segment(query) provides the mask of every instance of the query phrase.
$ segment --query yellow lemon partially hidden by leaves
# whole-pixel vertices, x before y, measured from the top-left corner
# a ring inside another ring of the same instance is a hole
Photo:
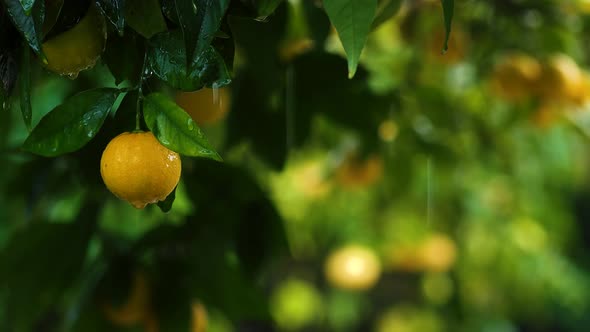
[[[119,198],[127,201],[137,208],[144,208],[147,204],[156,203],[165,199],[172,192],[179,182],[181,171],[181,161],[179,155],[163,146],[151,132],[128,132],[119,135],[109,142],[102,155],[101,162],[101,176],[108,189]]]
[[[76,78],[80,71],[93,67],[103,51],[105,47],[107,33],[105,20],[93,3],[84,17],[72,28],[48,40],[42,45],[42,49],[47,59],[46,68],[61,75],[66,75],[72,78]]]
[[[358,245],[348,245],[338,249],[330,254],[325,262],[324,271],[327,279],[334,287],[351,290],[366,290],[372,288],[377,282],[381,274],[381,263],[374,251],[366,247]]]
[[[147,276],[142,272],[136,272],[133,278],[131,286],[127,300],[120,306],[114,306],[109,303],[103,306],[103,311],[107,319],[118,326],[129,327],[142,324],[150,317],[151,307],[151,295],[149,283]]]
[[[230,92],[228,87],[223,87],[216,90],[214,89],[205,88],[192,92],[179,92],[176,96],[176,103],[187,112],[198,125],[204,126],[214,124],[225,118],[230,108]]]

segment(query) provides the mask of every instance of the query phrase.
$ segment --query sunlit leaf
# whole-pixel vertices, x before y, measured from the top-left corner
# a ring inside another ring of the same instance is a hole
[[[223,59],[215,49],[210,46],[193,58],[189,71],[187,71],[186,62],[186,54],[184,50],[184,45],[181,32],[177,30],[162,33],[155,36],[150,40],[150,46],[148,50],[148,64],[153,73],[171,86],[175,88],[187,91],[192,91],[197,90],[203,87],[221,87],[231,83],[231,78]]]
[[[336,29],[347,55],[348,61],[348,74],[350,78],[354,76],[357,68],[360,56],[366,42],[377,8],[377,0],[324,0],[324,6],[329,17],[332,23]]]
[[[158,0],[125,0],[125,13],[124,18],[127,24],[145,38],[150,38],[157,33],[164,31],[167,29],[165,21],[161,11],[160,5]]]
[[[124,11],[125,7],[125,0],[96,0],[96,4],[103,14],[115,27],[119,33],[119,34],[123,34],[125,23]]]
[[[41,49],[42,30],[45,14],[45,10],[44,1],[36,1],[32,8],[30,15],[27,15],[19,0],[3,0],[6,6],[7,11],[11,19],[15,26],[21,33],[27,41],[30,47],[43,59],[45,58]]]
[[[148,127],[163,145],[172,150],[186,156],[203,157],[221,161],[221,157],[211,146],[201,130],[187,113],[174,102],[165,95],[161,93],[152,93],[145,98],[144,103],[144,117]]]
[[[110,111],[119,93],[119,90],[110,88],[101,88],[85,91],[73,96],[44,116],[23,144],[23,149],[36,154],[49,157],[75,151],[81,148],[96,135]]]

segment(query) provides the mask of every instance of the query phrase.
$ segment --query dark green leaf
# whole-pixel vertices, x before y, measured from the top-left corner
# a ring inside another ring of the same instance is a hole
[[[120,90],[109,88],[101,88],[82,92],[68,99],[45,116],[34,129],[23,145],[23,149],[40,155],[50,157],[78,150],[94,137],[99,130],[110,111]]]
[[[136,85],[140,77],[145,53],[143,38],[132,30],[127,29],[122,37],[113,33],[107,40],[105,51],[102,56],[103,60],[106,64],[113,75],[115,79],[115,84],[119,85],[125,80],[129,81],[132,85]]]
[[[19,81],[20,99],[20,107],[22,116],[26,126],[29,131],[31,130],[32,111],[31,100],[31,87],[30,70],[31,72],[30,63],[30,53],[28,45],[24,45],[23,50],[23,56],[21,64]]]
[[[42,30],[45,14],[45,10],[44,1],[36,1],[32,8],[31,15],[27,15],[19,0],[3,0],[9,15],[15,26],[21,33],[27,41],[30,47],[40,56],[42,60],[46,61],[44,54],[43,55],[41,44],[42,40]]]
[[[184,36],[187,67],[190,67],[194,54],[201,54],[204,50],[208,49],[213,39],[221,24],[222,19],[229,4],[230,0],[218,0],[214,1],[202,0],[175,0],[177,15]]]
[[[96,4],[106,18],[114,25],[118,32],[122,35],[124,30],[125,24],[124,12],[125,4],[125,0],[96,0]]]
[[[278,6],[284,1],[282,0],[255,0],[253,2],[257,12],[258,16],[262,18],[265,18],[273,13]]]
[[[35,222],[28,227],[15,234],[5,248],[0,253],[0,289],[9,290],[8,294],[11,307],[11,317],[15,325],[15,331],[30,331],[32,323],[51,306],[59,304],[66,290],[79,275],[86,253],[88,242],[94,228],[97,210],[93,208],[85,209],[89,213],[80,218],[80,222],[72,224],[53,224],[42,222]]]
[[[379,5],[377,10],[377,14],[372,24],[372,29],[375,29],[392,17],[397,14],[401,6],[402,0],[384,0],[379,2]]]
[[[442,2],[444,18],[445,28],[445,39],[443,47],[443,52],[446,52],[448,49],[448,42],[450,37],[452,22],[454,11],[454,0],[441,0]]]
[[[15,59],[15,55],[7,49],[0,49],[0,87],[6,96],[10,95],[17,79],[17,71],[18,73],[17,65]]]
[[[203,87],[221,87],[231,83],[231,78],[223,59],[214,48],[210,46],[194,58],[190,69],[187,73],[186,62],[186,57],[181,31],[168,31],[155,36],[150,41],[150,46],[148,50],[148,61],[149,67],[154,73],[158,77],[174,88],[189,91],[197,90]]]
[[[197,160],[184,175],[188,194],[195,204],[198,215],[203,217],[203,222],[199,223],[225,239],[219,243],[228,242],[235,251],[242,265],[243,271],[254,277],[272,259],[288,256],[288,245],[283,222],[273,204],[267,197],[251,174],[241,168],[225,164],[221,164],[206,160]],[[230,201],[233,209],[226,209]],[[233,187],[231,191],[224,190],[228,186]],[[207,174],[207,179],[202,178],[202,174]]]
[[[43,31],[43,37],[47,36],[57,22],[61,12],[65,0],[50,0],[45,2],[45,18],[43,24],[42,33]]]
[[[148,127],[163,145],[170,149],[183,155],[208,158],[221,161],[221,158],[216,151],[212,148],[199,127],[194,122],[188,114],[165,95],[160,93],[152,93],[145,98],[144,103],[144,117]]]
[[[23,9],[27,15],[30,15],[31,10],[35,2],[35,0],[20,0],[20,2],[22,6]]]
[[[332,23],[336,29],[347,55],[348,61],[348,73],[349,79],[353,77],[357,68],[359,59],[365,44],[376,12],[377,4],[377,0],[324,0],[324,6],[329,17]]]
[[[125,13],[124,18],[127,24],[145,38],[150,38],[154,35],[167,29],[166,24],[161,11],[159,0],[126,0],[125,5]]]
[[[177,13],[175,2],[175,0],[161,0],[162,11],[165,17],[172,22],[176,24],[179,24],[179,19]]]
[[[160,209],[164,212],[166,213],[170,211],[173,205],[175,199],[176,187],[175,187],[173,191],[168,195],[164,201],[159,201],[157,204]]]

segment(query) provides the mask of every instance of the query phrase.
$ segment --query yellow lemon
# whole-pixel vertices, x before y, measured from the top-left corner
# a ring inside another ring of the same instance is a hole
[[[551,57],[543,67],[542,74],[539,84],[539,93],[542,98],[560,102],[573,102],[579,98],[580,92],[584,87],[585,83],[585,79],[584,74],[573,59],[567,55],[563,54],[558,54]]]
[[[108,189],[118,197],[127,201],[137,208],[143,208],[148,204],[164,200],[173,190],[179,182],[181,171],[181,161],[179,155],[160,144],[151,132],[122,133],[109,142],[102,155],[101,162],[101,176]]]
[[[445,234],[433,234],[422,244],[419,250],[419,257],[422,263],[424,270],[434,272],[444,272],[450,269],[456,261],[457,253],[457,249],[454,241]]]
[[[216,93],[214,89],[204,88],[200,90],[192,92],[179,92],[176,96],[176,103],[187,112],[198,125],[204,126],[214,124],[223,119],[227,114],[230,108],[230,92],[228,87],[218,88]]]
[[[106,24],[103,17],[94,5],[90,5],[89,9],[85,16],[73,28],[54,37],[43,43],[42,49],[47,59],[46,68],[54,72],[63,75],[67,75],[73,78],[77,77],[78,73],[83,70],[93,67],[104,49],[106,41]]]
[[[327,279],[333,286],[344,289],[353,290],[367,290],[374,286],[377,282],[381,274],[381,264],[379,259],[373,251],[369,248],[357,245],[348,245],[338,249],[329,255],[325,263],[324,270]]]
[[[191,307],[192,313],[192,332],[206,332],[208,324],[207,312],[205,307],[202,303],[198,302],[194,302]]]

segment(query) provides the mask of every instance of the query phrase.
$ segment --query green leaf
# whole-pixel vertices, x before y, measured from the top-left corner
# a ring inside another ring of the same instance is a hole
[[[221,24],[221,22],[230,2],[229,0],[218,0],[214,1],[202,0],[175,0],[177,15],[184,36],[187,67],[190,67],[194,54],[200,54],[209,47],[213,39]]]
[[[170,211],[173,205],[175,198],[176,186],[173,191],[168,195],[164,201],[159,201],[157,204],[161,211],[166,213]]]
[[[167,29],[165,21],[161,11],[159,0],[126,0],[125,5],[125,13],[124,18],[128,25],[145,38],[150,38],[154,35]]]
[[[115,78],[115,84],[118,85],[127,79],[134,87],[138,82],[141,74],[144,58],[145,49],[142,37],[138,35],[134,30],[127,29],[122,36],[115,34],[108,37],[105,51],[101,57]]]
[[[324,6],[329,17],[332,23],[336,29],[347,55],[349,78],[351,78],[355,75],[361,53],[363,49],[375,15],[377,6],[377,0],[324,0]]]
[[[31,15],[27,15],[19,0],[4,0],[5,5],[9,15],[16,28],[19,30],[35,53],[39,55],[43,61],[47,61],[42,51],[41,43],[42,41],[42,29],[45,13],[44,1],[36,1],[32,8]]]
[[[443,47],[443,52],[446,52],[448,49],[448,42],[450,37],[452,22],[454,11],[454,0],[441,0],[442,2],[444,19],[445,27],[445,39]]]
[[[124,30],[125,24],[124,10],[125,6],[125,0],[96,0],[96,4],[103,14],[116,28],[120,35],[122,35]]]
[[[175,31],[168,31],[154,36],[150,41],[150,46],[148,50],[148,63],[149,67],[157,77],[164,81],[174,88],[186,91],[192,91],[197,90],[203,87],[221,87],[231,83],[231,78],[223,59],[215,49],[210,46],[196,56],[193,60],[189,71],[187,73],[186,60],[186,54],[184,50],[184,45],[181,32],[177,30]]]
[[[35,2],[35,0],[20,0],[20,2],[24,11],[25,11],[26,15],[30,15],[30,13]]]
[[[187,113],[174,102],[165,95],[161,93],[152,93],[145,98],[144,103],[144,118],[148,127],[163,145],[172,150],[186,156],[203,157],[219,161],[222,160],[218,153],[213,149],[201,130]]]
[[[51,0],[49,1],[45,1],[45,17],[42,28],[43,38],[45,38],[49,32],[50,32],[57,22],[59,17],[62,12],[62,8],[65,0]]]
[[[119,93],[119,90],[110,88],[101,88],[85,91],[73,96],[44,116],[23,144],[24,150],[47,157],[51,157],[78,150],[93,138],[99,130],[110,111]]]
[[[21,113],[26,126],[29,131],[31,130],[32,110],[31,101],[31,97],[30,58],[30,54],[29,47],[25,45],[23,48],[23,58],[21,64],[19,80],[20,99],[20,103]]]
[[[377,11],[377,15],[376,15],[371,28],[373,30],[375,29],[385,22],[398,13],[402,3],[402,0],[382,0],[384,1],[379,1],[379,5]]]

